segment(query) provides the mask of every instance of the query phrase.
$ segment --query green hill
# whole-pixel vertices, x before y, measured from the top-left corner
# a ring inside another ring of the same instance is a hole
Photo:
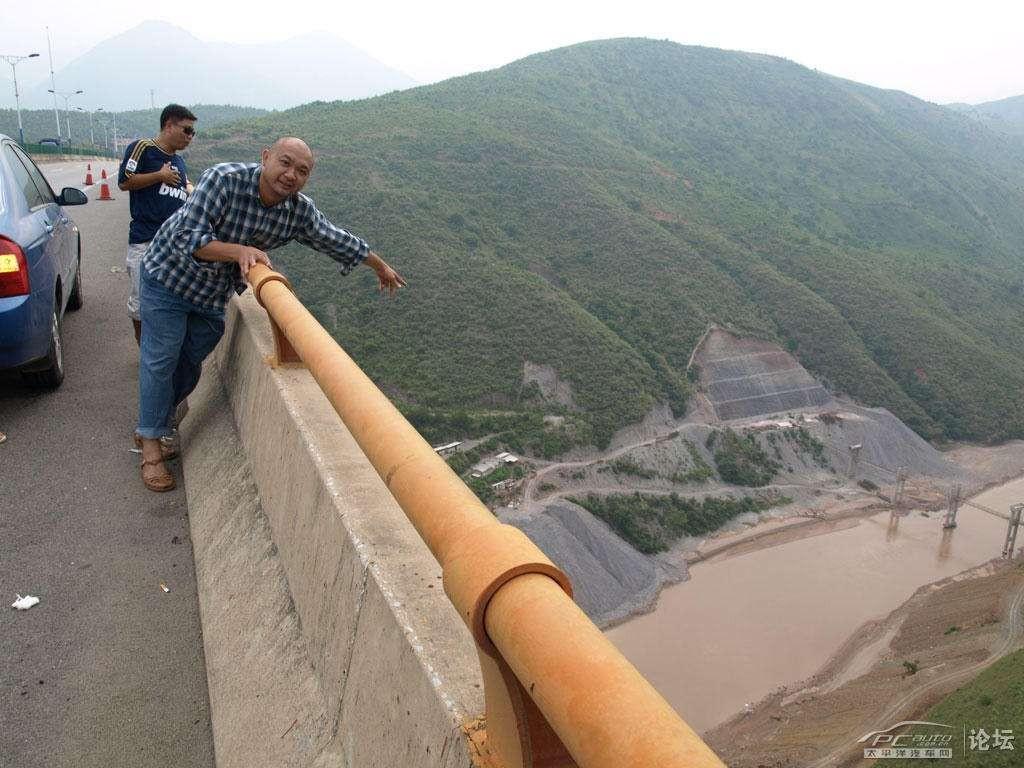
[[[920,718],[926,721],[943,723],[962,728],[963,739],[962,743],[953,742],[953,759],[904,759],[902,763],[894,759],[886,761],[886,765],[941,765],[950,768],[1013,768],[1020,765],[1021,735],[1024,731],[1024,650],[1019,650],[1004,657],[985,670],[976,678],[930,709]],[[1001,742],[991,738],[998,729],[1004,738]],[[974,738],[973,744],[967,735]],[[910,728],[909,733],[917,732]]]
[[[529,57],[500,69],[359,102],[318,103],[205,133],[192,151],[191,164],[257,158],[257,149],[282,133],[303,136],[319,159],[308,191],[328,214],[369,240],[411,283],[397,302],[380,301],[369,289],[372,274],[339,281],[330,261],[296,248],[278,256],[314,313],[376,380],[435,434],[472,432],[461,412],[568,412],[577,438],[605,444],[613,432],[665,400],[679,413],[688,397],[686,366],[693,347],[711,322],[784,345],[835,390],[892,410],[927,438],[993,440],[1024,436],[1024,150],[1021,144],[955,112],[908,96],[831,77],[777,58],[633,38],[583,44]],[[524,361],[552,367],[572,388],[572,407],[544,402],[538,387],[523,384]],[[463,427],[442,428],[448,415],[462,418]]]
[[[984,123],[991,129],[1024,138],[1024,94],[999,100],[975,105],[967,104],[951,104],[946,106],[964,113]]]

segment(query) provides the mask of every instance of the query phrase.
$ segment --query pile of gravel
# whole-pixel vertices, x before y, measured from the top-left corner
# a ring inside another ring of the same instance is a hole
[[[849,455],[849,445],[861,444],[857,478],[871,478],[881,483],[892,482],[892,471],[904,466],[910,475],[922,475],[946,481],[964,481],[969,475],[963,468],[952,462],[885,408],[868,408],[844,403],[839,413],[847,415],[840,423],[824,430],[819,438],[826,440],[840,458],[836,463],[845,470]],[[887,471],[880,471],[876,467],[884,467]]]
[[[513,510],[503,510],[499,516],[503,521],[516,526],[529,536],[552,561],[566,572],[573,584],[576,602],[598,626],[605,627],[650,608],[664,584],[681,580],[686,577],[685,565],[647,556],[637,551],[612,531],[608,525],[572,503],[560,500],[530,515],[524,515]]]

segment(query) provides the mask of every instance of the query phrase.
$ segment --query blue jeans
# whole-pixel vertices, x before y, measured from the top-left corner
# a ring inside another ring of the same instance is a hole
[[[142,267],[140,271],[140,306],[142,322],[139,370],[139,419],[137,432],[141,437],[154,439],[171,434],[176,406],[193,390],[199,381],[202,362],[214,348],[224,333],[224,315],[222,311],[199,307],[179,297],[156,280]]]

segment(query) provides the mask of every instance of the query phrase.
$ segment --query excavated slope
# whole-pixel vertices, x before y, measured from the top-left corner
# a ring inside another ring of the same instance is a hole
[[[832,400],[831,395],[800,364],[797,360],[776,345],[752,339],[739,338],[718,328],[708,333],[696,352],[695,361],[700,369],[700,387],[712,406],[716,417],[723,421],[829,405]]]

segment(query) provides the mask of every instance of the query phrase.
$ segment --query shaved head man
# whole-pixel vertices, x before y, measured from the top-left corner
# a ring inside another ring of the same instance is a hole
[[[266,205],[274,205],[302,189],[313,170],[314,160],[312,152],[306,143],[300,139],[292,137],[284,137],[276,141],[271,147],[263,149],[261,156],[263,170],[260,180],[260,198]]]
[[[141,475],[145,487],[158,492],[172,489],[176,484],[164,461],[170,456],[159,440],[172,432],[175,409],[197,385],[202,363],[224,333],[224,312],[231,295],[245,291],[247,271],[257,262],[271,266],[267,252],[295,240],[337,261],[343,275],[362,262],[375,271],[380,290],[391,295],[406,284],[403,278],[370,249],[365,241],[329,221],[302,192],[314,168],[314,157],[307,143],[296,137],[283,137],[262,150],[260,164],[227,163],[213,166],[202,175],[184,206],[163,224],[154,237],[143,260],[140,296],[142,324],[139,375],[139,420],[134,440],[142,449]]]

